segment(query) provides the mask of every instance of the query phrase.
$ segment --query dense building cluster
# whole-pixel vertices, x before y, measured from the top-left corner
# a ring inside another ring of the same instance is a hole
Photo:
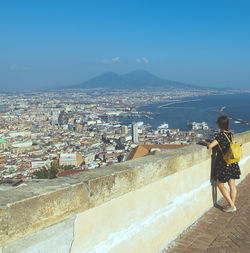
[[[160,90],[156,91],[144,90],[138,91],[93,89],[91,90],[73,90],[0,94],[1,99],[0,110],[0,178],[16,178],[27,179],[34,178],[34,172],[42,168],[48,169],[54,161],[58,166],[58,176],[64,168],[78,170],[87,170],[95,168],[104,168],[108,165],[126,160],[130,151],[139,144],[145,145],[150,144],[189,144],[196,141],[196,132],[183,132],[178,129],[170,129],[167,124],[162,124],[155,130],[149,125],[143,123],[143,117],[152,117],[152,112],[138,112],[138,107],[152,103],[163,102],[171,99],[190,96],[211,94],[212,91],[199,91],[172,90],[168,91]],[[126,125],[121,123],[123,118],[129,118],[131,123]]]

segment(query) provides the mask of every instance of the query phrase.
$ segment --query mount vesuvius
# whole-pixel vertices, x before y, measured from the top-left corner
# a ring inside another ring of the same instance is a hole
[[[184,89],[191,88],[202,88],[200,87],[180,82],[164,79],[158,77],[144,70],[136,70],[126,74],[119,74],[112,72],[106,72],[102,74],[77,85],[68,86],[67,88],[73,89],[78,88],[88,89],[92,88],[123,89],[131,89],[154,88],[160,87],[165,88],[180,88]]]

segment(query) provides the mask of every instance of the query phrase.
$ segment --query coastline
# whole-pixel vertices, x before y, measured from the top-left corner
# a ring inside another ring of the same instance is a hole
[[[236,132],[241,132],[249,130],[249,126],[236,122],[239,118],[243,121],[250,122],[250,115],[247,115],[246,111],[250,110],[250,93],[236,93],[234,94],[216,94],[201,96],[193,96],[178,98],[168,99],[168,101],[144,105],[137,108],[138,113],[145,111],[152,113],[153,119],[148,119],[143,116],[139,118],[137,117],[126,120],[120,120],[126,124],[130,124],[134,121],[142,121],[146,124],[150,124],[155,129],[161,124],[165,122],[168,123],[170,128],[177,128],[183,131],[187,131],[189,129],[185,126],[188,121],[202,122],[203,121],[207,122],[210,128],[216,128],[216,119],[220,114],[215,110],[218,110],[224,106],[226,106],[224,113],[233,116],[233,120],[230,121],[232,129]],[[162,105],[174,100],[179,102],[177,103],[172,103],[165,107]],[[185,118],[188,120],[183,120]],[[188,110],[188,112],[184,111]]]

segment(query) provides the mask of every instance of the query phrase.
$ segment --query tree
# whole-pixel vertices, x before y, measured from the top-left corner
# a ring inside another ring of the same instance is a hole
[[[71,170],[75,167],[72,165],[63,165],[62,164],[61,169],[65,171],[66,170]]]
[[[39,179],[47,179],[48,177],[48,169],[45,167],[44,167],[41,169],[33,172],[33,174]]]
[[[53,161],[53,163],[52,161],[49,168],[44,167],[41,169],[34,172],[32,173],[39,179],[51,179],[56,178],[56,176],[58,172],[59,165],[57,161]]]

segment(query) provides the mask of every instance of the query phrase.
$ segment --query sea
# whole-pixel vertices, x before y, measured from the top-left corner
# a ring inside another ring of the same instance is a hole
[[[218,117],[222,115],[218,111],[222,110],[222,113],[232,116],[230,120],[230,129],[237,133],[238,133],[250,130],[250,93],[241,93],[243,94],[211,95],[205,96],[187,97],[171,101],[168,101],[163,103],[151,104],[137,108],[139,112],[145,111],[154,113],[148,118],[143,116],[140,118],[125,118],[121,120],[123,124],[130,124],[134,122],[142,121],[146,124],[150,124],[155,129],[160,125],[164,123],[168,124],[170,128],[180,129],[182,131],[186,131],[190,130],[189,123],[196,122],[206,122],[210,128],[214,129],[218,128],[216,122]],[[241,120],[249,123],[249,125],[245,123],[241,123]],[[236,120],[240,118],[240,121]]]

